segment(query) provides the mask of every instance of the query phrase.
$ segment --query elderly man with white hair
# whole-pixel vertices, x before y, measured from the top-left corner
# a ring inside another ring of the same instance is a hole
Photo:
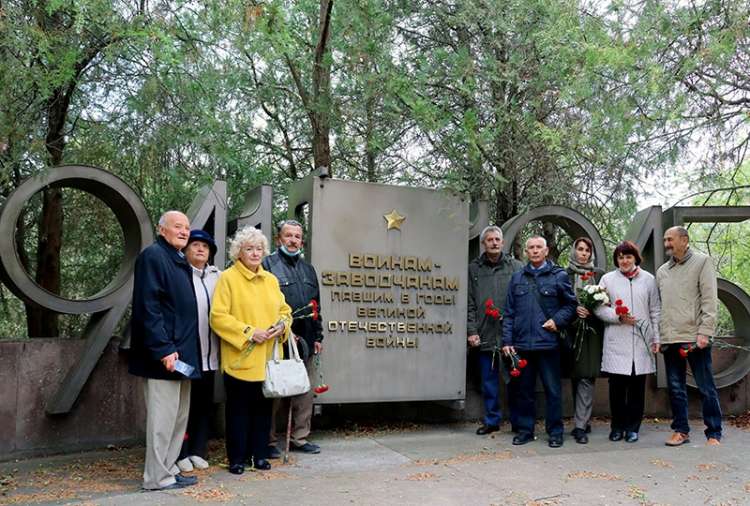
[[[526,241],[525,251],[529,261],[525,268],[512,276],[508,290],[503,321],[503,352],[508,355],[517,354],[528,363],[518,377],[510,381],[518,381],[517,422],[518,433],[513,440],[513,445],[522,445],[534,440],[535,412],[535,388],[537,374],[541,378],[545,391],[546,403],[545,416],[549,447],[556,448],[563,446],[563,431],[561,397],[560,331],[571,323],[576,314],[577,300],[566,271],[547,259],[548,249],[545,238],[534,236]]]
[[[200,379],[198,318],[196,300],[193,289],[191,268],[181,250],[187,245],[190,232],[189,220],[182,212],[168,210],[159,220],[158,237],[155,243],[143,250],[136,260],[133,289],[129,373],[145,378],[144,389],[147,410],[146,451],[142,488],[149,490],[161,490],[185,487],[197,483],[196,477],[182,477],[176,464],[187,426],[190,400],[191,379]]]

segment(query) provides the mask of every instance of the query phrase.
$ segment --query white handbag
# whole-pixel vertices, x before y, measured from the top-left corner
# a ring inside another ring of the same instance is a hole
[[[310,390],[310,384],[308,374],[304,363],[299,355],[295,336],[291,333],[288,340],[289,345],[290,357],[284,360],[280,359],[278,338],[274,340],[273,357],[266,363],[266,376],[262,387],[263,395],[267,398],[277,398],[294,396],[306,393]]]

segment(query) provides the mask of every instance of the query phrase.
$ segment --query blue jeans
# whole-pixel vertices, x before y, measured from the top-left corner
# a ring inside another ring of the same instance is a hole
[[[501,357],[499,353],[496,355],[493,368],[492,359],[492,352],[486,351],[480,351],[479,356],[479,363],[482,383],[481,384],[482,395],[485,409],[485,416],[484,421],[485,425],[499,426],[502,419],[499,395],[499,370]]]
[[[510,382],[518,382],[517,417],[517,426],[519,434],[533,434],[536,417],[535,402],[535,390],[537,373],[540,377],[545,391],[546,404],[545,411],[546,431],[550,437],[563,437],[563,430],[561,396],[561,378],[560,355],[559,350],[519,351],[519,357],[527,359],[527,366],[521,370],[521,375]]]
[[[704,432],[706,437],[720,439],[722,434],[721,421],[722,414],[712,372],[711,347],[693,349],[685,359],[680,356],[679,351],[680,345],[669,345],[664,354],[670,402],[673,415],[672,430],[688,435],[690,430],[688,422],[688,399],[686,381],[686,367],[689,362],[694,377],[702,398],[702,410],[704,422],[707,427]]]

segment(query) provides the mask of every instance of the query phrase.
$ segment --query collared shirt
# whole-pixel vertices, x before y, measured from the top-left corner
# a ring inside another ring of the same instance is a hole
[[[547,260],[546,260],[538,267],[536,267],[532,264],[534,263],[529,262],[529,265],[532,270],[537,271],[543,269],[546,265],[547,267]]]
[[[670,257],[668,264],[669,269],[673,268],[676,265],[683,264],[689,260],[693,255],[693,251],[689,248],[688,248],[684,256],[681,260],[678,261],[674,256]]]

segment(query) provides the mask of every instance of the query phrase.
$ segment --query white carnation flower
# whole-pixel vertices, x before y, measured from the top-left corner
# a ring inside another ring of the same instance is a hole
[[[600,292],[597,293],[593,295],[594,300],[601,301],[603,301],[606,296],[606,295]]]

